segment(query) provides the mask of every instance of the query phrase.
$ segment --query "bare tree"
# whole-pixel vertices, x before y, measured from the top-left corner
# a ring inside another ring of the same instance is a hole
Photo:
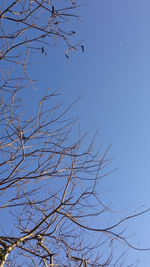
[[[0,59],[3,60],[20,64],[26,65],[28,56],[30,51],[37,50],[42,54],[47,55],[45,50],[45,46],[50,45],[51,41],[63,40],[67,46],[66,49],[66,56],[68,57],[69,50],[75,51],[79,46],[79,44],[74,46],[70,44],[69,37],[75,34],[75,31],[68,29],[67,24],[69,20],[75,19],[79,19],[79,16],[75,14],[74,10],[76,10],[79,6],[77,1],[66,1],[64,0],[60,3],[56,1],[44,0],[39,1],[37,0],[18,0],[14,1],[1,1],[0,8],[1,8],[0,17],[1,21],[0,25],[1,25],[0,29],[1,35]],[[81,49],[84,50],[84,48],[81,44]]]
[[[1,267],[6,263],[6,266],[19,266],[25,262],[27,266],[108,266],[112,261],[113,257],[113,243],[117,241],[131,247],[133,247],[124,236],[124,232],[120,226],[127,220],[128,220],[138,215],[136,214],[124,218],[115,223],[108,226],[105,220],[107,214],[112,212],[110,207],[104,205],[101,199],[100,188],[102,178],[105,174],[104,170],[109,161],[108,152],[108,148],[105,153],[99,152],[93,153],[93,139],[86,148],[81,144],[87,136],[79,136],[73,143],[71,136],[75,121],[71,119],[67,119],[67,113],[72,105],[62,112],[60,103],[53,99],[58,96],[57,92],[48,92],[38,104],[37,114],[31,117],[27,111],[27,117],[24,113],[20,116],[20,98],[17,97],[18,92],[13,92],[7,103],[1,103],[1,131],[0,154],[1,178],[0,182],[1,202],[0,211],[5,210],[5,215],[11,218],[8,229],[7,230],[2,222],[3,233],[0,237],[1,253]],[[102,255],[96,255],[96,251],[102,246],[109,251],[105,262]],[[99,219],[99,226],[95,228],[96,218]],[[48,100],[49,105],[45,104]]]
[[[7,75],[3,75],[0,88],[1,95],[0,110],[0,204],[1,217],[5,216],[1,221],[0,246],[0,266],[61,266],[65,267],[74,266],[123,266],[125,251],[119,256],[115,256],[114,249],[114,243],[124,245],[128,248],[140,249],[130,243],[125,233],[126,223],[125,222],[141,214],[136,213],[125,216],[112,225],[107,223],[109,214],[113,214],[110,206],[104,204],[102,200],[101,185],[102,178],[106,175],[107,165],[109,161],[109,149],[94,151],[94,138],[89,142],[87,137],[88,133],[81,135],[75,120],[68,117],[68,112],[77,100],[64,110],[58,91],[48,91],[38,103],[36,113],[29,109],[25,112],[21,97],[21,93],[26,84],[26,69],[29,52],[36,50],[42,54],[46,54],[45,48],[50,39],[56,40],[58,38],[64,40],[67,45],[67,58],[69,50],[76,50],[79,45],[73,47],[68,39],[74,32],[63,30],[64,25],[70,18],[79,18],[74,13],[70,13],[78,8],[77,1],[43,1],[32,0],[26,1],[16,1],[2,1],[0,14],[1,30],[1,61],[3,68],[8,71]],[[15,72],[9,73],[8,63],[23,66],[24,78],[17,76]],[[74,128],[77,136],[72,139]],[[9,223],[4,222],[6,217],[9,218]],[[82,44],[80,49],[84,50]]]

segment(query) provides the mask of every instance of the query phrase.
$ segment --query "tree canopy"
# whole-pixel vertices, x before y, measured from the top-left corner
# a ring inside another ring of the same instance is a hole
[[[124,266],[126,251],[130,248],[141,250],[129,241],[126,234],[126,222],[147,211],[127,215],[112,223],[107,221],[109,214],[115,217],[115,213],[110,206],[103,203],[101,184],[102,179],[107,173],[107,166],[110,160],[109,152],[110,146],[104,150],[100,149],[95,150],[94,145],[95,137],[89,136],[90,133],[81,134],[75,119],[69,116],[69,111],[78,100],[78,98],[65,109],[62,102],[62,97],[58,90],[49,90],[33,104],[38,107],[35,112],[23,103],[22,95],[26,94],[26,86],[32,86],[32,76],[28,74],[29,56],[36,51],[39,56],[47,56],[46,47],[54,44],[58,41],[62,41],[66,51],[64,56],[68,59],[71,53],[79,49],[84,53],[84,47],[82,43],[74,44],[73,38],[75,31],[71,29],[72,20],[81,20],[77,12],[80,7],[80,1],[21,0],[11,1],[6,0],[0,2],[0,60],[1,64],[0,97],[0,196],[0,209],[2,214],[0,240],[0,266],[74,266]],[[120,246],[125,245],[125,250],[118,255],[115,254],[116,244]],[[75,139],[73,134],[74,128],[78,134]],[[30,68],[35,68],[31,64]],[[6,217],[9,221],[5,222]]]

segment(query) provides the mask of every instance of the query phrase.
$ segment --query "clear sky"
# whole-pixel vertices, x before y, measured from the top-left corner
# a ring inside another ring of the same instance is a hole
[[[96,141],[97,147],[103,142],[107,147],[111,142],[112,146],[110,153],[113,159],[112,168],[119,168],[117,171],[105,178],[105,188],[110,191],[106,196],[113,204],[114,209],[119,210],[131,206],[133,210],[138,208],[144,204],[146,208],[150,207],[150,0],[91,0],[87,1],[80,1],[87,5],[79,9],[82,17],[82,22],[74,22],[72,29],[77,31],[76,40],[81,42],[85,47],[85,54],[81,51],[71,54],[68,60],[66,59],[64,46],[61,42],[55,47],[47,48],[47,52],[48,56],[43,57],[44,68],[39,65],[34,66],[33,77],[38,78],[40,73],[42,81],[36,85],[39,90],[32,90],[33,98],[36,94],[40,94],[41,86],[44,90],[49,86],[54,89],[59,88],[64,94],[65,103],[68,104],[84,92],[86,91],[85,95],[73,109],[72,113],[79,118],[80,125],[83,131],[88,129],[95,125],[100,131]],[[133,219],[129,228],[129,232],[137,233],[134,239],[138,247],[150,247],[150,213],[139,218]],[[150,267],[150,251],[146,252],[138,252],[130,251],[130,258],[131,262],[140,259],[140,267]],[[37,62],[36,56],[34,61]]]

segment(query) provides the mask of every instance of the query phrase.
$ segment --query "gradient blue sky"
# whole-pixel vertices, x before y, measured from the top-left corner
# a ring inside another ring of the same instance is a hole
[[[72,113],[76,116],[80,118],[80,124],[83,131],[88,129],[95,125],[100,131],[96,140],[97,147],[103,142],[107,147],[111,142],[112,146],[110,153],[113,159],[112,168],[119,167],[118,171],[106,177],[104,185],[106,189],[111,191],[105,197],[112,200],[114,209],[119,210],[131,206],[133,210],[138,208],[143,204],[146,208],[150,207],[150,2],[147,0],[94,0],[90,1],[80,1],[87,6],[80,8],[80,14],[82,17],[82,22],[74,22],[72,29],[77,31],[76,40],[81,42],[85,47],[85,54],[79,51],[70,55],[68,61],[65,56],[65,47],[60,42],[56,47],[52,47],[46,51],[48,56],[40,60],[46,65],[35,65],[33,72],[33,77],[39,79],[39,74],[42,81],[36,85],[39,90],[33,90],[31,100],[37,93],[40,94],[41,86],[45,92],[46,87],[59,88],[64,94],[65,104],[70,103],[85,91],[85,95],[73,109]],[[135,241],[139,247],[150,247],[150,214],[131,220],[130,232],[136,232]],[[140,259],[140,267],[150,267],[150,252],[138,252],[130,251],[130,258],[131,262]],[[38,62],[35,56],[35,62]]]

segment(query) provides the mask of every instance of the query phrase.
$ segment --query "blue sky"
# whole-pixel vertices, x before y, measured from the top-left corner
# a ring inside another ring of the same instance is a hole
[[[40,74],[40,82],[36,83],[35,88],[32,92],[29,90],[31,97],[31,104],[36,95],[40,95],[47,87],[58,88],[63,92],[66,106],[85,91],[86,93],[72,110],[72,114],[79,118],[79,122],[83,132],[95,125],[100,130],[96,140],[96,147],[103,143],[106,148],[111,142],[112,146],[110,154],[113,159],[112,168],[119,168],[117,171],[105,178],[104,187],[111,192],[105,196],[113,202],[113,208],[117,210],[132,206],[132,210],[136,209],[143,205],[147,208],[150,207],[150,196],[149,192],[150,184],[150,18],[149,14],[150,8],[150,2],[147,0],[93,0],[91,1],[80,1],[87,6],[80,8],[80,13],[82,18],[82,22],[74,22],[72,29],[77,31],[76,40],[85,46],[85,53],[78,51],[70,55],[68,60],[65,56],[65,48],[61,41],[56,47],[47,48],[48,57],[39,58],[44,65],[37,64],[34,66],[32,76],[38,79]],[[138,242],[139,247],[150,247],[150,232],[149,227],[150,213],[132,221],[128,232],[136,232],[135,241]],[[140,252],[138,253],[131,251],[129,255],[131,260],[140,259],[139,267],[148,267],[150,260],[150,252]],[[34,62],[38,63],[39,59],[34,56]]]

